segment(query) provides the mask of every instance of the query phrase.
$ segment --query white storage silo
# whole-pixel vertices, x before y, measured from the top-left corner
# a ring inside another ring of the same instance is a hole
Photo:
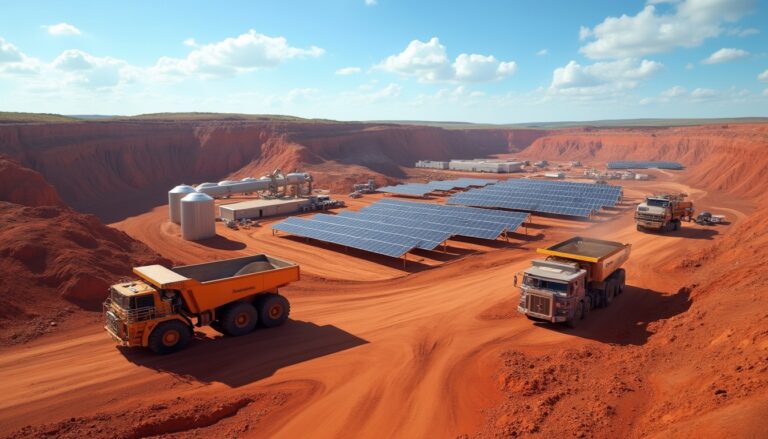
[[[199,240],[209,238],[216,235],[215,228],[215,210],[213,198],[203,193],[191,193],[181,199],[180,207],[181,215],[181,225],[182,237],[187,240]]]
[[[193,187],[186,185],[178,185],[168,192],[169,213],[170,219],[173,223],[180,224],[181,220],[180,205],[180,200],[187,195],[197,191]]]

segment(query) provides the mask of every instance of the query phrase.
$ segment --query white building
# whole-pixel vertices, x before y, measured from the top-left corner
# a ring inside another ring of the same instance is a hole
[[[416,162],[415,167],[417,168],[421,168],[438,169],[445,170],[449,169],[449,163],[444,161],[439,161],[421,160]]]
[[[451,160],[448,165],[449,169],[458,171],[473,172],[504,173],[522,172],[523,162],[515,161],[493,160],[476,159],[474,160]]]

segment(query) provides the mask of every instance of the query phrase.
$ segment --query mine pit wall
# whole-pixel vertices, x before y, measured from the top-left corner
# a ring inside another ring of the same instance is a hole
[[[765,183],[768,179],[768,125],[718,125],[665,128],[599,129],[584,128],[552,131],[548,135],[535,140],[530,146],[520,153],[521,157],[554,160],[596,160],[603,162],[614,160],[655,160],[678,161],[686,166],[683,176],[685,182],[697,188],[724,192],[754,201],[766,200]]]
[[[226,121],[142,122],[84,122],[80,123],[0,125],[0,154],[7,154],[40,173],[56,188],[64,201],[75,209],[99,215],[106,221],[117,220],[111,212],[127,208],[116,203],[121,201],[134,207],[120,215],[137,214],[162,202],[168,189],[178,184],[218,180],[250,164],[253,170],[292,169],[331,160],[344,164],[359,164],[373,171],[396,177],[402,176],[401,166],[410,167],[416,160],[482,157],[489,154],[505,153],[523,148],[546,132],[533,130],[446,130],[441,128],[357,123],[330,123]]]

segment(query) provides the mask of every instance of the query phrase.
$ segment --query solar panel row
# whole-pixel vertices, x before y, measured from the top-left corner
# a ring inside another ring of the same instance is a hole
[[[680,170],[685,169],[683,165],[677,162],[661,161],[612,161],[607,164],[607,169],[649,169],[654,168],[661,169]]]
[[[500,208],[581,217],[588,217],[603,207],[614,207],[621,198],[621,187],[570,182],[556,182],[533,180],[514,179],[501,182],[493,186],[452,195],[447,203],[453,205],[462,205],[492,208]]]
[[[335,215],[319,214],[310,219],[292,217],[274,225],[272,229],[297,235],[347,246],[389,256],[398,257],[415,248],[432,250],[453,236],[461,236],[495,240],[505,231],[515,231],[528,218],[528,214],[516,212],[498,212],[466,207],[446,206],[394,200],[383,200],[364,208],[360,212],[343,211]]]
[[[387,186],[376,189],[379,192],[383,192],[402,195],[418,196],[422,196],[435,191],[446,191],[456,189],[464,189],[473,186],[486,186],[494,183],[498,180],[466,178],[460,178],[454,180],[432,181],[428,183],[411,183],[392,186]]]

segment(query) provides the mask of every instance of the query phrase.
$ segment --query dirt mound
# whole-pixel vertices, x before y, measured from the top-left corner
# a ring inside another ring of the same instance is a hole
[[[130,275],[132,266],[158,263],[169,264],[168,260],[162,258],[146,246],[122,232],[104,225],[93,215],[81,214],[64,207],[53,206],[31,207],[4,202],[0,202],[0,300],[0,341],[23,341],[34,335],[36,325],[26,325],[28,319],[46,320],[60,315],[67,302],[86,309],[97,309],[106,296],[109,284],[124,276]]]
[[[12,203],[30,206],[64,206],[63,201],[59,197],[55,189],[38,173],[22,166],[17,162],[7,157],[0,155],[0,200],[4,200]]]

